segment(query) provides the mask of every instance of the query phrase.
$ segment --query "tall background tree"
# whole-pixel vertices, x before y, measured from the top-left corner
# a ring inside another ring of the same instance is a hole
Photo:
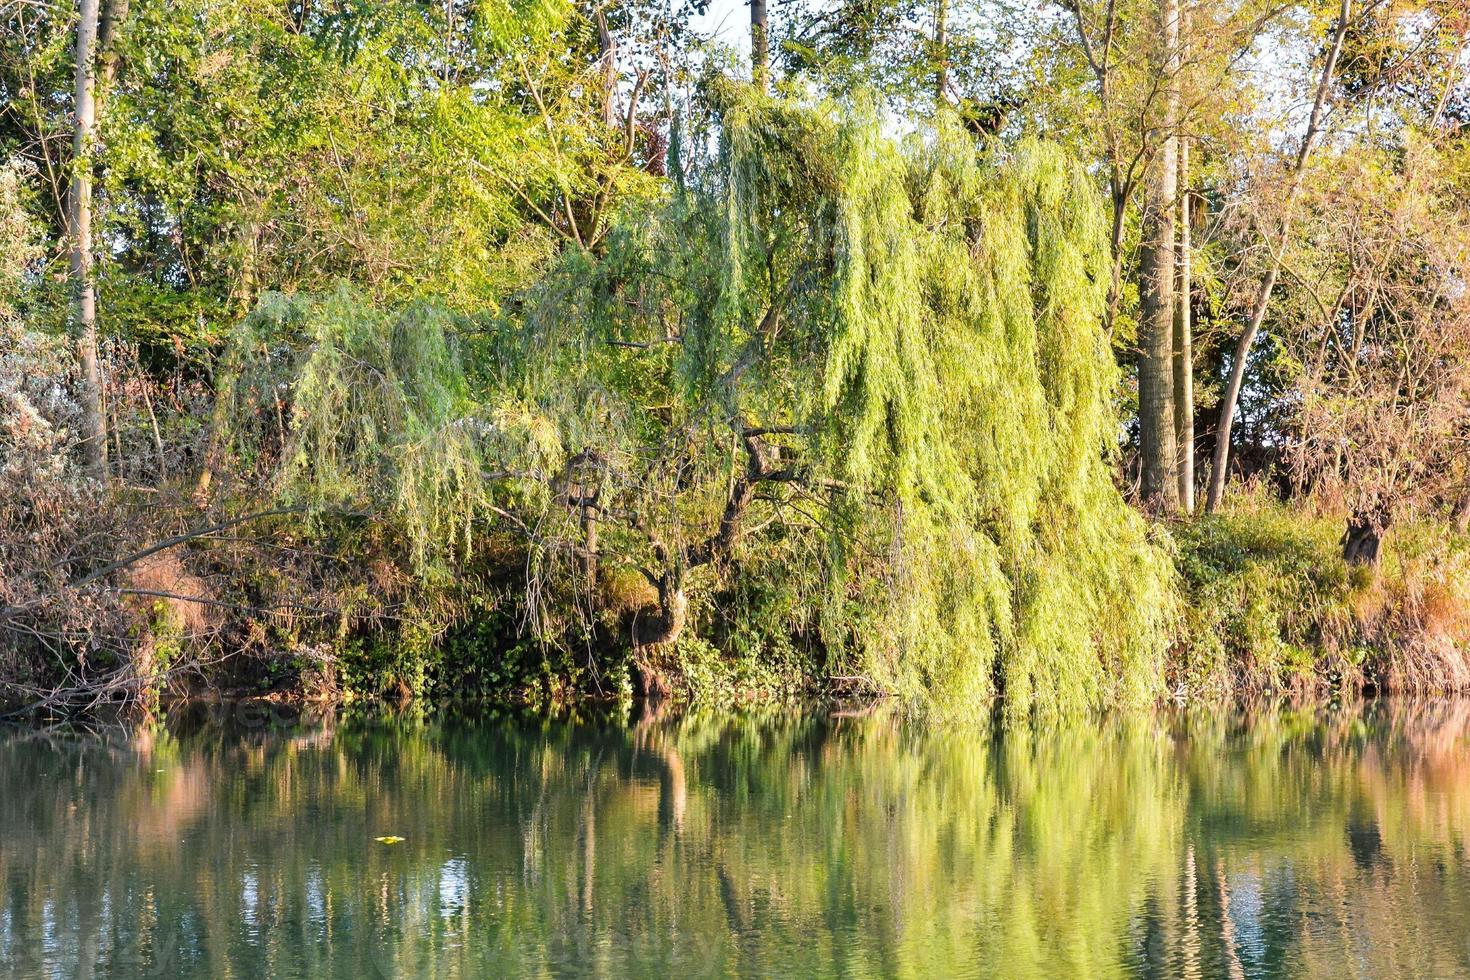
[[[1178,196],[1178,144],[1179,0],[1162,0],[1159,4],[1160,41],[1156,85],[1164,91],[1157,123],[1160,130],[1159,151],[1151,167],[1144,206],[1140,276],[1138,392],[1140,472],[1140,494],[1145,501],[1171,513],[1179,507],[1177,434],[1175,429],[1174,354]]]
[[[1179,507],[1187,515],[1195,511],[1195,417],[1193,331],[1193,217],[1190,163],[1192,135],[1187,127],[1178,127],[1176,152],[1177,160],[1176,196],[1178,200],[1175,286],[1174,290],[1172,361],[1173,401]],[[1174,88],[1184,88],[1185,70],[1190,58],[1189,7],[1182,3],[1178,14],[1179,40]]]
[[[97,120],[97,52],[99,0],[81,0],[78,8],[74,50],[74,131],[67,215],[70,238],[70,270],[74,295],[72,317],[82,371],[86,431],[85,449],[91,469],[100,479],[107,476],[107,429],[102,399],[102,384],[98,356],[97,309],[92,230],[94,145]]]
[[[1333,24],[1305,129],[1298,146],[1283,175],[1286,192],[1280,211],[1274,216],[1277,222],[1275,241],[1267,246],[1278,254],[1291,234],[1295,201],[1314,147],[1320,137],[1333,88],[1333,81],[1344,40],[1353,23],[1352,0],[1342,0]],[[1221,400],[1215,438],[1215,448],[1206,507],[1211,511],[1219,506],[1227,479],[1231,448],[1231,432],[1252,345],[1266,316],[1280,272],[1279,260],[1271,260],[1267,264],[1259,286],[1249,308],[1248,318],[1232,357],[1229,378]]]

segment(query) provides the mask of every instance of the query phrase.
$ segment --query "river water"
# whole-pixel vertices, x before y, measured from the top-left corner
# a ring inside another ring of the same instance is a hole
[[[445,721],[416,716],[287,718],[266,707],[192,707],[163,723],[97,734],[18,732],[0,736],[0,976],[400,977],[605,976],[1203,976],[1470,977],[1470,703],[1450,701],[1337,708],[1164,712],[1025,731],[982,724],[931,729],[889,716],[841,717],[792,711],[737,715],[696,712],[649,721],[501,718]]]

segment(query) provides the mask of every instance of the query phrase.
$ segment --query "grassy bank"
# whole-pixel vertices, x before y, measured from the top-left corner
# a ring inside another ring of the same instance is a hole
[[[1392,529],[1378,567],[1350,566],[1342,559],[1342,518],[1293,508],[1257,497],[1237,497],[1219,514],[1173,528],[1186,610],[1170,660],[1168,683],[1171,691],[1190,697],[1352,689],[1430,693],[1470,688],[1470,539],[1441,523],[1409,523]]]

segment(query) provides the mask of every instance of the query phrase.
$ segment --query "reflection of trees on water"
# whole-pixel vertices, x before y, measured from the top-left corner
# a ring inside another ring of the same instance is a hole
[[[0,974],[414,975],[786,973],[1241,976],[1267,974],[1442,975],[1466,971],[1470,899],[1464,880],[1470,821],[1470,705],[1452,702],[1312,713],[1194,714],[1119,719],[1053,732],[919,731],[891,718],[824,718],[798,714],[654,718],[635,725],[576,725],[544,720],[432,725],[406,718],[237,731],[197,718],[112,739],[18,738],[0,745]],[[408,838],[394,847],[372,841],[390,833]]]

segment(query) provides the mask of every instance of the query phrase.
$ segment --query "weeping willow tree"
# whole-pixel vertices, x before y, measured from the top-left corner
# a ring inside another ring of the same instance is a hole
[[[743,575],[778,575],[799,580],[818,603],[820,631],[833,673],[859,676],[911,700],[956,710],[1001,693],[1015,711],[1145,700],[1159,690],[1162,653],[1174,608],[1170,564],[1112,483],[1114,364],[1100,325],[1108,278],[1105,216],[1089,177],[1054,146],[1028,142],[1009,152],[982,152],[952,119],[900,145],[883,135],[875,116],[733,93],[724,107],[719,155],[659,201],[626,217],[603,256],[576,255],[534,293],[521,339],[527,389],[581,462],[595,465],[575,478],[583,535],[600,521],[617,529],[620,560],[632,560],[658,591],[643,642],[673,641],[684,627],[688,594]]]
[[[597,597],[631,576],[642,588],[617,629],[648,676],[677,670],[679,648],[705,627],[749,612],[713,606],[754,583],[779,582],[789,602],[750,627],[774,642],[783,632],[818,636],[827,672],[951,713],[1001,695],[1016,713],[1145,701],[1160,691],[1162,652],[1174,610],[1171,564],[1112,484],[1114,364],[1100,325],[1108,279],[1105,217],[1089,177],[1054,146],[1029,142],[1009,151],[981,151],[953,120],[898,145],[870,114],[803,105],[742,91],[725,93],[719,149],[655,199],[630,204],[598,254],[576,249],[525,296],[516,319],[477,333],[463,355],[449,353],[444,331],[431,316],[356,312],[342,296],[294,314],[311,336],[296,371],[277,479],[322,500],[367,499],[390,505],[425,555],[452,538],[470,547],[477,521],[520,529],[539,554],[561,554]]]

